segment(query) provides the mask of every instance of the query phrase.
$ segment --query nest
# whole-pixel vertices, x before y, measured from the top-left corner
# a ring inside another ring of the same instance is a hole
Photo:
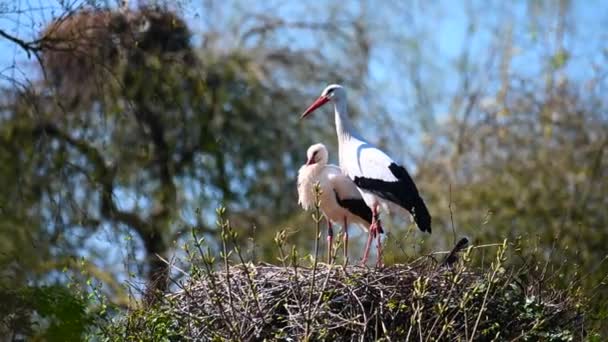
[[[265,265],[242,265],[230,267],[228,271],[207,273],[181,285],[181,290],[165,297],[159,308],[170,317],[177,336],[195,340],[315,340],[344,341],[388,339],[393,340],[442,340],[465,339],[482,340],[524,338],[569,337],[582,331],[582,316],[567,297],[556,292],[542,296],[518,282],[514,276],[499,272],[477,273],[460,266],[453,269],[438,266],[430,262],[420,262],[408,265],[397,265],[378,270],[354,266],[349,267],[321,265],[315,270],[308,268]],[[149,328],[154,323],[144,318],[140,323]]]
[[[83,9],[51,22],[41,33],[42,51],[41,58],[47,80],[53,85],[56,92],[68,108],[73,108],[79,104],[88,104],[102,97],[109,84],[122,84],[125,72],[141,67],[146,57],[153,57],[162,61],[169,60],[173,62],[185,55],[188,63],[193,63],[193,54],[190,42],[190,32],[185,22],[175,13],[167,9],[153,7],[143,7],[137,10],[114,11],[103,9]]]

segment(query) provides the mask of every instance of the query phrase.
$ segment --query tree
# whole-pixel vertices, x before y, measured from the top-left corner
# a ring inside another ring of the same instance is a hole
[[[295,170],[301,163],[307,146],[330,130],[317,126],[318,133],[305,134],[297,119],[308,83],[318,83],[307,70],[314,70],[321,75],[337,75],[352,64],[330,65],[316,52],[292,51],[270,45],[266,37],[289,27],[342,34],[341,29],[328,24],[305,25],[301,23],[277,22],[265,17],[252,17],[253,25],[241,35],[243,44],[227,50],[204,43],[200,49],[193,46],[187,23],[167,7],[146,7],[121,11],[85,7],[70,11],[48,24],[38,40],[33,50],[40,59],[44,78],[24,88],[5,90],[6,105],[1,128],[3,166],[3,179],[7,180],[7,209],[1,221],[6,223],[16,214],[21,223],[18,230],[41,234],[41,239],[58,253],[43,256],[56,261],[57,266],[68,264],[68,259],[87,253],[92,263],[104,265],[104,246],[94,245],[91,238],[108,231],[110,243],[120,245],[132,236],[134,249],[143,251],[142,260],[127,259],[128,267],[148,279],[155,290],[165,291],[169,269],[163,260],[169,260],[174,244],[194,227],[212,241],[216,241],[213,210],[220,205],[225,205],[234,221],[260,227],[273,226],[292,215],[298,203],[284,199],[295,191]],[[283,84],[285,78],[300,82],[301,88]],[[23,270],[36,269],[35,262]]]
[[[459,92],[451,100],[451,112],[437,129],[433,146],[427,145],[427,156],[424,163],[419,164],[433,204],[435,214],[441,225],[451,230],[453,220],[457,230],[483,243],[507,238],[520,242],[523,263],[531,263],[541,253],[547,268],[560,271],[564,285],[582,286],[595,296],[598,303],[604,303],[608,295],[602,283],[608,273],[604,244],[608,237],[603,227],[608,223],[604,208],[606,204],[606,149],[608,145],[606,103],[601,91],[606,80],[603,72],[592,72],[588,78],[581,79],[582,70],[574,66],[587,64],[582,60],[571,60],[569,56],[585,55],[566,43],[575,39],[577,32],[571,18],[574,11],[568,1],[557,4],[542,2],[528,5],[529,25],[515,25],[516,15],[510,13],[497,28],[496,43],[502,49],[490,49],[487,65],[493,66],[484,78],[479,75],[478,65],[471,65],[466,47],[462,56],[463,74]],[[518,69],[514,50],[527,43],[521,38],[530,26],[541,37],[536,45],[550,47],[535,56],[534,72]],[[443,234],[444,245],[452,244],[452,234]]]

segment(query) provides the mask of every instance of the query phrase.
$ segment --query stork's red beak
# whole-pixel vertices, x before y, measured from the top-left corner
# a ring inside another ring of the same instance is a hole
[[[329,98],[326,96],[321,96],[311,104],[304,112],[301,116],[300,118],[303,119],[318,108],[322,106],[326,103],[329,102]]]
[[[308,159],[306,163],[307,166],[314,164],[315,164],[314,157],[309,159]]]

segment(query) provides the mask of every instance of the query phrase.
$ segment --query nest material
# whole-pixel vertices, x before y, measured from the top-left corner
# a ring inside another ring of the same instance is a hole
[[[153,57],[161,60],[170,59],[173,63],[181,56],[186,56],[188,63],[192,63],[193,57],[190,41],[190,32],[184,20],[168,9],[144,7],[134,11],[115,11],[96,9],[84,9],[54,21],[45,28],[41,35],[42,52],[41,59],[47,79],[54,87],[56,92],[69,109],[81,103],[88,104],[102,97],[107,86],[114,83],[123,84],[124,72],[134,68],[140,68],[147,57]]]
[[[568,299],[555,294],[544,299],[518,284],[514,278],[504,276],[491,279],[485,274],[470,272],[463,268],[449,269],[425,262],[409,265],[397,265],[378,270],[352,266],[347,267],[320,265],[313,280],[313,270],[306,268],[243,265],[231,267],[228,273],[211,273],[188,283],[178,292],[167,296],[161,310],[170,315],[179,335],[191,340],[301,340],[308,336],[312,340],[344,341],[388,339],[393,340],[446,340],[461,339],[490,340],[497,337],[501,340],[520,337],[535,338],[561,336],[569,337],[582,331],[582,316]]]

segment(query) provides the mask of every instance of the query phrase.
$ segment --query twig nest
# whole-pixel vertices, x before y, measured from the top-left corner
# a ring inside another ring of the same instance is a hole
[[[88,105],[97,100],[108,90],[107,86],[113,86],[122,82],[126,71],[130,68],[138,68],[146,56],[154,56],[162,62],[175,61],[175,54],[187,55],[189,63],[193,61],[190,43],[190,33],[184,21],[175,13],[167,9],[144,7],[134,11],[115,11],[95,9],[85,9],[54,20],[41,34],[42,62],[47,81],[52,85],[61,101],[70,108],[83,104]]]
[[[490,340],[497,337],[501,340],[508,340],[522,336],[533,339],[551,335],[570,336],[580,333],[583,320],[582,314],[568,297],[548,290],[540,297],[533,286],[524,287],[511,272],[476,273],[460,265],[450,269],[425,261],[407,265],[397,265],[381,269],[320,265],[313,280],[313,272],[310,268],[243,265],[230,267],[228,272],[200,273],[199,277],[183,284],[181,290],[165,297],[164,303],[153,312],[160,312],[176,330],[175,334],[193,340],[314,340],[343,341],[388,339],[398,341],[409,340],[454,340],[459,339]],[[150,328],[146,312],[139,323]]]

